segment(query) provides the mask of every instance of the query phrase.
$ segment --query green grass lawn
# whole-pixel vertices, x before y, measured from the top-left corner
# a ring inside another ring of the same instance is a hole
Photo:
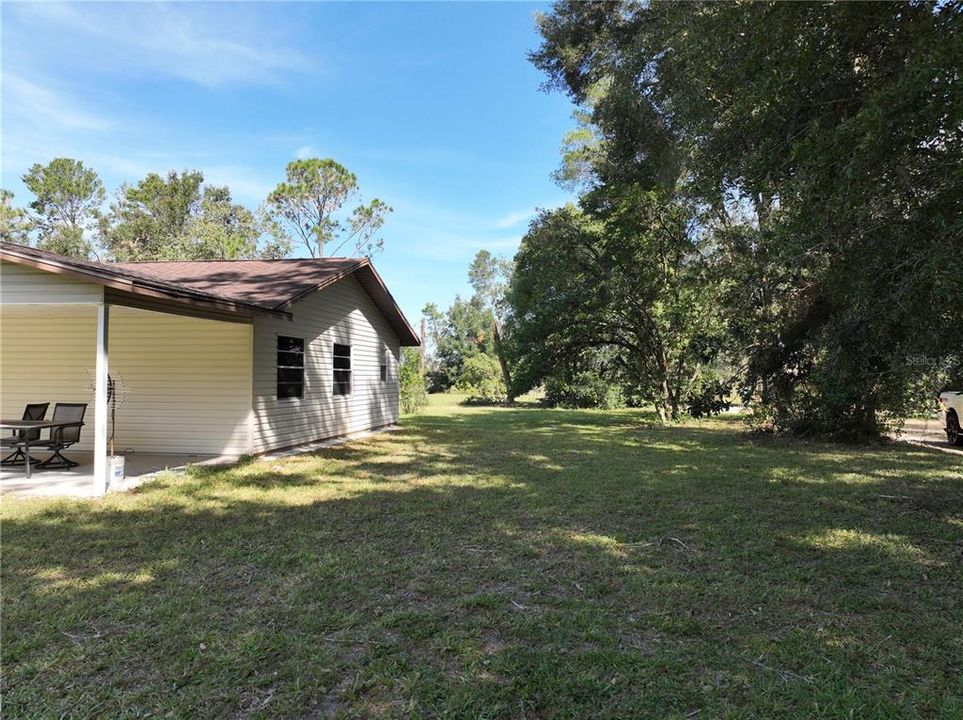
[[[732,418],[661,428],[648,413],[462,408],[451,397],[435,397],[428,413],[404,419],[402,430],[314,454],[165,479],[99,500],[3,499],[3,709],[5,718],[112,717],[236,718],[403,717],[528,718],[784,718],[958,718],[963,716],[963,471],[956,456],[903,446],[856,448],[749,438]]]

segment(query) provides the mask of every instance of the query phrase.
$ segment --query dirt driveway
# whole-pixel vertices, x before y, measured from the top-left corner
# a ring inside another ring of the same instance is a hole
[[[924,446],[963,456],[963,446],[952,446],[947,443],[941,416],[935,416],[925,419],[907,419],[903,431],[897,438],[902,441]]]

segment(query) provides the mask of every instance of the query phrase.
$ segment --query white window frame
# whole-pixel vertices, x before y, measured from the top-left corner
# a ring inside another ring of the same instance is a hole
[[[332,342],[332,393],[334,397],[350,397],[353,392],[352,346],[346,343]],[[339,386],[344,384],[344,380],[338,380],[339,374],[347,374],[347,392],[339,392]],[[338,358],[347,358],[347,367],[337,367]],[[338,354],[338,347],[347,348],[347,354]]]
[[[307,354],[308,344],[305,338],[291,335],[285,335],[277,334],[275,342],[275,399],[279,401],[297,400],[301,400],[305,397],[307,382]],[[301,390],[300,395],[291,395],[283,397],[278,392],[279,385],[284,384],[295,384],[291,381],[281,382],[278,377],[279,371],[284,370],[293,370],[297,369],[301,371]],[[279,364],[279,355],[281,352],[290,353],[298,353],[298,350],[282,350],[280,347],[281,338],[300,341],[301,345],[301,365],[283,365]]]

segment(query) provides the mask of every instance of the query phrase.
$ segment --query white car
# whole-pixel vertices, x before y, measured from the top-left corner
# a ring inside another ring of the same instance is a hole
[[[963,432],[961,432],[961,418],[963,418],[963,391],[942,391],[937,400],[944,415],[945,423],[945,430],[948,442],[952,445],[963,445]]]

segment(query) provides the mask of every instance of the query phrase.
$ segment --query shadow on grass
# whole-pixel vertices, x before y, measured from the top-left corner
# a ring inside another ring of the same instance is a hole
[[[4,517],[4,699],[8,716],[161,714],[198,717],[441,716],[683,716],[696,710],[713,717],[731,710],[772,717],[808,717],[816,703],[828,715],[880,713],[932,716],[952,711],[960,695],[958,630],[963,602],[960,563],[963,493],[960,474],[934,453],[748,441],[725,423],[661,428],[647,414],[473,408],[455,415],[414,417],[401,432],[282,461],[245,463],[230,470],[195,469],[188,477],[165,479],[103,502],[23,503]]]

